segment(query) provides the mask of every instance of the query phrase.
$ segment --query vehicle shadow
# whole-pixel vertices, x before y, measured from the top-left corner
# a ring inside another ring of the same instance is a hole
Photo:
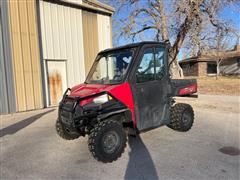
[[[6,135],[9,135],[14,134],[20,130],[28,126],[46,114],[50,113],[51,112],[56,110],[54,109],[47,111],[30,117],[16,123],[6,127],[0,130],[0,138]]]
[[[125,174],[124,178],[125,180],[142,179],[148,179],[155,180],[159,179],[157,173],[156,169],[150,154],[148,150],[144,144],[140,136],[138,135],[135,137],[128,136],[128,143],[131,150],[129,153],[129,160]]]

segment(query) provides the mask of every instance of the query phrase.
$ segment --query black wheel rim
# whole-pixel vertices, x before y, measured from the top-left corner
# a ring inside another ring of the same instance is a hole
[[[102,139],[102,143],[104,152],[108,154],[114,153],[117,148],[118,150],[118,148],[120,145],[120,137],[117,132],[113,131],[110,131],[105,134],[104,135]]]
[[[188,126],[190,123],[192,118],[190,113],[187,111],[185,111],[182,116],[182,121],[184,126]]]

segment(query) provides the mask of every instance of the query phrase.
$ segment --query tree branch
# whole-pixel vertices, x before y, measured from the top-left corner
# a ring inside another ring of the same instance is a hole
[[[135,37],[136,35],[146,30],[153,29],[157,29],[157,27],[155,26],[147,26],[145,27],[144,27],[141,29],[137,31],[130,33],[130,35]]]

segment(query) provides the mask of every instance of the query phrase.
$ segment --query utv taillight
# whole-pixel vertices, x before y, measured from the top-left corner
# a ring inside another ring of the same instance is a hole
[[[185,95],[192,94],[197,92],[197,84],[196,83],[192,85],[181,89],[179,90],[178,95]]]

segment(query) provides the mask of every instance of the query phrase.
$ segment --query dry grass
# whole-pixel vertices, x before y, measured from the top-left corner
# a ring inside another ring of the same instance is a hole
[[[220,94],[229,95],[240,95],[240,78],[238,77],[219,77],[217,80],[216,77],[198,77],[197,79],[198,83],[198,92],[201,94],[209,94],[222,95]],[[197,77],[186,77],[189,78],[195,78]]]

